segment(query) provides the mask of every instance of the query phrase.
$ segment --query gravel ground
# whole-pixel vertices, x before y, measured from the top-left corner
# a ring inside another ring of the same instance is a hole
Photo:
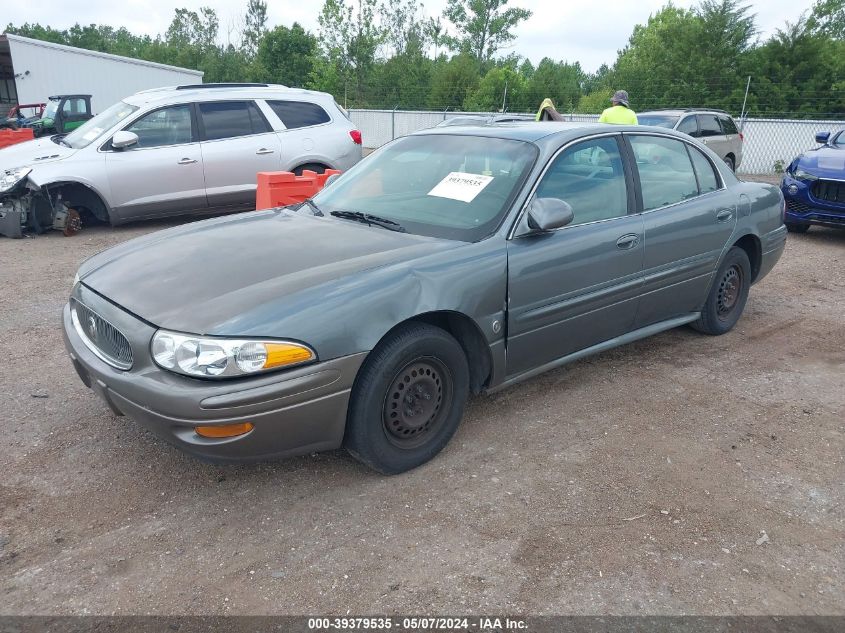
[[[753,289],[745,315],[732,333],[713,339],[682,328],[572,364],[495,395],[474,398],[454,440],[436,460],[414,471],[390,479],[374,474],[340,452],[249,466],[213,466],[186,456],[112,413],[77,379],[63,348],[58,320],[77,266],[85,257],[116,243],[170,224],[152,223],[122,228],[90,227],[72,239],[55,234],[14,241],[0,237],[0,333],[4,342],[0,366],[0,470],[0,614],[291,614],[314,613],[750,614],[845,614],[845,495],[843,457],[845,422],[845,233],[815,228],[805,235],[790,236],[784,256],[773,273]]]

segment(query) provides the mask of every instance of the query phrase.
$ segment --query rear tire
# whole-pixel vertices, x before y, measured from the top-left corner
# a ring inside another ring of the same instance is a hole
[[[469,371],[466,357],[459,343],[445,330],[423,323],[409,323],[401,326],[370,353],[360,371],[351,395],[344,446],[356,459],[384,474],[397,474],[414,468],[430,460],[445,447],[455,432],[462,417],[469,390]]]
[[[805,233],[809,230],[810,226],[809,224],[791,223],[787,222],[786,225],[787,230],[792,233],[801,234]]]
[[[731,330],[735,325],[741,316],[747,301],[751,279],[751,268],[748,256],[744,250],[738,247],[732,247],[716,273],[707,299],[698,320],[692,323],[692,327],[701,332],[711,335],[721,335]]]
[[[724,159],[725,164],[726,164],[731,171],[731,172],[735,172],[735,163],[734,159],[730,156],[726,156]]]
[[[294,169],[293,173],[297,176],[301,176],[304,170],[308,170],[313,171],[319,174],[324,173],[327,168],[325,165],[319,164],[305,164]]]

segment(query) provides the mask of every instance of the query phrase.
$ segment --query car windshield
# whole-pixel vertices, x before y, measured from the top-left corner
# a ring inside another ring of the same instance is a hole
[[[839,133],[837,137],[833,140],[833,144],[839,146],[845,146],[845,131],[844,131],[840,133]]]
[[[46,106],[45,110],[43,114],[43,118],[51,119],[55,119],[58,109],[59,100],[49,100]]]
[[[79,149],[86,147],[138,109],[139,108],[121,101],[113,105],[98,115],[89,120],[75,130],[63,137],[62,142],[72,148]]]
[[[407,136],[392,143],[366,159],[335,183],[315,196],[314,202],[324,213],[347,212],[371,214],[398,223],[410,233],[463,241],[478,241],[497,229],[539,151],[533,144],[520,141],[464,135],[431,135]]]
[[[673,128],[678,121],[679,117],[675,115],[662,115],[642,114],[638,114],[637,118],[640,125],[654,126],[668,128]]]

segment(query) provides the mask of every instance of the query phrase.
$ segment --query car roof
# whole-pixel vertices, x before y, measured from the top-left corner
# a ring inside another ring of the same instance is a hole
[[[531,142],[535,142],[544,137],[560,132],[596,127],[605,128],[605,124],[598,125],[593,122],[546,122],[524,121],[493,122],[480,120],[476,123],[430,128],[416,132],[413,135],[439,134],[477,136],[483,137],[511,139]]]
[[[730,114],[723,110],[716,109],[696,108],[680,108],[678,109],[657,109],[637,112],[637,116],[656,115],[679,116],[686,114],[708,114],[730,116]]]
[[[170,103],[213,101],[247,99],[295,98],[321,102],[334,101],[333,97],[327,93],[295,88],[273,84],[198,84],[192,85],[164,87],[142,91],[124,99],[126,103],[137,106],[154,105],[166,105]]]
[[[528,142],[543,146],[558,146],[562,143],[597,133],[618,132],[649,132],[669,136],[674,136],[683,140],[689,140],[689,136],[668,128],[649,126],[635,126],[598,123],[594,121],[578,122],[562,122],[554,121],[536,122],[532,121],[520,122],[484,123],[429,128],[415,132],[410,136],[433,135],[451,135],[506,139]]]

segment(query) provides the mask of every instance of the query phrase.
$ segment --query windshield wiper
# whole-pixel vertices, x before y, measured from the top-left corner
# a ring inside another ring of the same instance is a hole
[[[324,215],[323,211],[310,199],[305,199],[301,204],[297,209],[297,210],[301,209],[305,205],[309,206],[313,211],[315,216],[323,217]]]
[[[392,220],[374,215],[361,212],[345,211],[332,211],[331,215],[335,217],[356,221],[370,225],[380,226],[389,230],[400,232],[406,232],[406,229],[400,224]]]

